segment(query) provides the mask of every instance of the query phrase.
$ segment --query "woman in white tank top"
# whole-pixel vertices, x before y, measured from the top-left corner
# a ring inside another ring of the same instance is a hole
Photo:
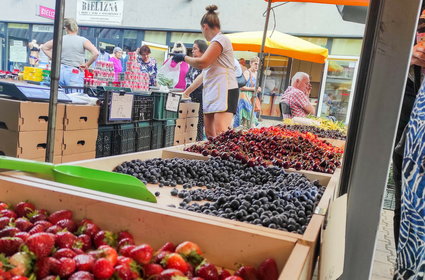
[[[188,95],[203,83],[203,104],[205,128],[206,135],[209,137],[214,137],[230,128],[233,116],[236,112],[239,95],[239,91],[235,73],[233,49],[230,40],[220,32],[220,22],[216,11],[218,6],[212,5],[206,8],[207,12],[201,20],[201,27],[203,35],[210,43],[209,47],[203,55],[198,58],[190,57],[180,54],[174,55],[173,60],[177,62],[184,61],[198,69],[203,69],[202,74],[197,77],[190,87],[186,89],[185,94]]]

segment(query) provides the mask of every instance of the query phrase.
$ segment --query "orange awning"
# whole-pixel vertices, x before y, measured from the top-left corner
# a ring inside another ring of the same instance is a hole
[[[369,6],[369,4],[370,0],[273,0],[270,2],[301,2],[312,3],[331,4],[339,5],[356,6]],[[268,2],[268,0],[264,0],[267,2]]]

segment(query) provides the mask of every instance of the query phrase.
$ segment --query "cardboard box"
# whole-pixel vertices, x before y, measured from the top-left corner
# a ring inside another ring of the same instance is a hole
[[[47,131],[49,105],[48,103],[38,102],[22,101],[0,98],[0,127],[12,131]],[[65,104],[58,104],[57,108],[56,125],[56,129],[63,130],[63,123],[65,107]]]
[[[186,129],[186,119],[177,119],[176,121],[175,134],[184,134],[184,133]]]
[[[65,106],[64,125],[64,130],[79,130],[98,129],[98,122],[100,111],[100,106],[79,105],[75,105],[69,104]]]
[[[197,132],[196,130],[191,130],[193,131],[186,131],[185,138],[185,144],[190,143],[196,142]]]
[[[190,131],[195,130],[197,131],[197,128],[199,120],[198,117],[190,117],[192,118],[187,118],[186,121],[186,131]]]
[[[191,102],[192,103],[187,103],[187,118],[199,117],[199,108],[200,104],[199,103]]]
[[[174,146],[176,146],[181,145],[185,143],[185,134],[175,134],[174,139]]]
[[[178,118],[181,119],[186,119],[187,115],[187,104],[189,103],[180,103],[179,106]]]
[[[96,144],[98,129],[92,129],[88,130],[78,130],[64,131],[63,138],[63,148],[62,155],[64,156],[74,154],[79,154],[83,153],[92,152],[96,150]]]
[[[54,155],[53,162],[53,164],[58,164],[62,163],[62,156],[60,155]],[[38,161],[42,162],[45,162],[45,157],[41,157],[43,158],[31,159],[32,160]]]
[[[62,158],[61,163],[64,163],[78,161],[84,160],[93,159],[96,157],[96,151],[92,151],[90,152],[82,153],[67,155],[63,155]]]
[[[29,159],[44,159],[47,147],[47,131],[26,131],[20,132],[0,129],[0,154],[13,157]],[[62,151],[62,147],[63,131],[58,129],[55,134],[54,154],[60,156]]]

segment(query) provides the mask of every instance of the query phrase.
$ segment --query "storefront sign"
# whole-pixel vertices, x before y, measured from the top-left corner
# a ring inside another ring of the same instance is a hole
[[[76,17],[79,24],[83,23],[96,24],[119,25],[122,23],[123,14],[123,10],[124,0],[77,0],[77,15]]]
[[[24,41],[20,40],[10,40],[9,53],[9,60],[13,62],[19,62],[26,63],[27,61],[27,48]]]
[[[54,26],[52,25],[38,25],[34,24],[33,27],[32,31],[34,32],[49,33],[53,33],[54,31]]]
[[[54,20],[55,16],[55,10],[41,5],[39,5],[37,11],[37,15],[41,17],[50,19]]]

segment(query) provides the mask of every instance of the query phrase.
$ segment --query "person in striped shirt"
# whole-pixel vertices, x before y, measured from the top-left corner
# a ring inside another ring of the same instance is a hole
[[[310,78],[308,74],[303,72],[297,72],[292,78],[291,82],[291,86],[288,87],[284,93],[281,99],[281,107],[283,118],[304,117],[310,114],[315,115],[315,110],[309,101],[309,97],[311,90]]]

